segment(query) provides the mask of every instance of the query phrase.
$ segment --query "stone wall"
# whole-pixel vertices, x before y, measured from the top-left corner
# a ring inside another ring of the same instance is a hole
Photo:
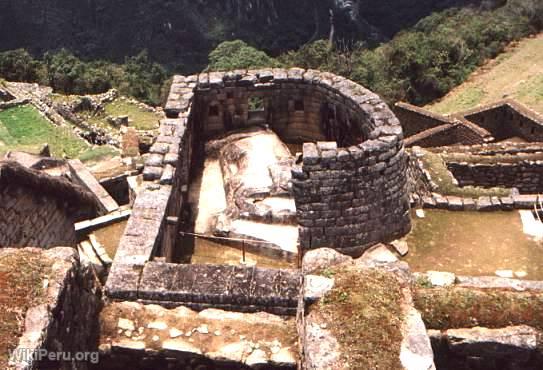
[[[154,305],[145,305],[134,302],[113,302],[106,305],[100,315],[101,328],[100,339],[100,369],[105,370],[132,369],[130,370],[169,369],[226,370],[239,369],[279,370],[296,369],[298,360],[297,341],[294,318],[282,317],[263,312],[253,313],[243,313],[210,309],[194,311],[182,306],[174,309],[169,309]]]
[[[367,141],[358,146],[340,150],[332,143],[304,144],[303,166],[293,172],[293,188],[297,205],[300,228],[300,242],[303,248],[310,249],[329,247],[348,253],[359,253],[365,247],[378,242],[395,239],[410,231],[409,204],[406,187],[407,156],[403,148],[402,141],[393,136],[388,136],[378,140]]]
[[[494,140],[489,131],[483,128],[478,126],[461,116],[453,118],[431,112],[422,108],[411,105],[407,103],[400,102],[395,105],[394,111],[402,124],[406,139],[405,143],[406,147],[414,146],[429,147],[434,147],[461,144],[467,145],[480,144]]]
[[[494,163],[490,164],[480,163],[460,163],[450,162],[446,165],[458,182],[460,186],[478,186],[488,188],[496,187],[517,188],[521,194],[535,194],[543,192],[543,161],[520,161],[515,163]]]
[[[128,179],[128,174],[123,174],[123,175],[101,179],[99,182],[100,184],[108,193],[115,201],[118,205],[125,205],[130,203],[129,187],[127,177]]]
[[[342,249],[363,246],[385,239],[394,238],[407,232],[410,227],[407,193],[405,189],[407,157],[403,149],[402,130],[398,120],[378,96],[349,80],[329,73],[293,68],[288,70],[282,69],[204,73],[197,76],[176,77],[165,110],[168,117],[176,117],[190,106],[191,120],[195,134],[204,138],[255,124],[267,124],[287,143],[330,141],[321,148],[332,150],[317,150],[315,144],[307,144],[302,167],[295,170],[294,195],[297,205],[302,247],[308,249],[323,246],[331,246]],[[346,149],[337,150],[338,146]]]
[[[88,266],[81,266],[77,252],[74,248],[55,248],[47,251],[36,250],[36,253],[42,253],[43,259],[51,261],[51,273],[49,274],[42,303],[29,309],[26,313],[24,331],[17,348],[23,351],[35,351],[46,350],[50,352],[65,352],[74,356],[77,352],[94,351],[93,356],[98,356],[97,348],[98,336],[98,314],[101,306],[100,295],[93,273]],[[46,360],[38,361],[24,361],[13,358],[10,364],[17,369],[90,369],[92,361],[97,362],[98,357],[90,358],[86,361],[69,361],[55,362]],[[9,253],[8,249],[2,253]]]
[[[12,186],[7,185],[0,190],[0,247],[31,247],[48,248],[61,245],[70,246],[76,246],[76,237],[73,220],[68,213],[67,205],[55,198],[39,194],[35,190],[18,185]]]
[[[145,165],[143,189],[134,203],[133,212],[119,246],[106,286],[108,296],[115,299],[140,299],[166,305],[184,303],[219,305],[244,310],[253,306],[287,312],[295,310],[297,298],[279,292],[276,298],[271,292],[266,299],[257,295],[254,302],[238,299],[232,291],[224,297],[219,294],[204,302],[189,302],[196,297],[191,291],[173,290],[179,271],[187,269],[197,276],[203,266],[169,266],[158,278],[146,279],[154,265],[153,258],[159,256],[171,263],[178,234],[179,223],[184,210],[191,171],[206,138],[232,129],[258,124],[267,124],[287,142],[318,141],[324,139],[334,142],[305,143],[301,167],[294,169],[294,195],[297,206],[302,248],[309,249],[326,245],[348,252],[358,252],[374,242],[397,238],[410,230],[409,203],[406,187],[407,156],[404,150],[400,124],[386,105],[377,95],[346,79],[329,73],[294,68],[253,71],[238,71],[223,73],[204,73],[197,76],[175,76],[165,109],[168,119],[161,121],[160,134]],[[266,281],[278,289],[282,274],[256,269],[277,278]],[[206,288],[205,279],[191,288],[195,291]],[[287,281],[287,286],[297,286],[296,282]],[[156,290],[155,284],[167,284]],[[275,305],[283,299],[289,303]],[[337,144],[348,147],[339,150]]]
[[[142,302],[150,304],[159,304],[166,307],[177,307],[181,305],[200,310],[213,307],[229,310],[245,312],[255,312],[264,311],[281,315],[294,315],[297,307],[300,288],[300,273],[295,270],[285,270],[255,267],[219,265],[200,265],[172,264],[156,262],[150,262],[145,265],[138,288],[138,299]]]
[[[505,100],[481,107],[459,114],[468,120],[489,131],[498,141],[513,137],[519,137],[531,142],[538,142],[543,141],[543,118],[526,107],[515,101],[511,100]]]
[[[444,125],[453,125],[453,120],[442,115],[434,113],[419,107],[403,102],[395,103],[394,112],[400,121],[406,138],[413,136],[429,129]]]

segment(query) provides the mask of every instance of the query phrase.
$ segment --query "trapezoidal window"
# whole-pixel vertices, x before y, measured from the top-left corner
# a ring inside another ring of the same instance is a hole
[[[250,112],[261,112],[265,110],[264,101],[265,100],[261,97],[255,96],[249,98],[248,103],[248,108]]]
[[[305,110],[304,104],[304,100],[302,99],[296,99],[294,105],[294,110],[300,112]]]
[[[213,117],[219,116],[219,109],[218,105],[211,105],[213,106],[209,106],[209,116],[215,116]]]

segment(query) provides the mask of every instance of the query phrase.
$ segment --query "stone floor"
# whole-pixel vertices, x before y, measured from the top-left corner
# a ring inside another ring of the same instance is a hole
[[[162,358],[183,358],[192,357],[215,363],[218,369],[226,363],[233,368],[268,366],[282,366],[286,368],[295,368],[298,357],[297,339],[295,321],[264,313],[247,314],[210,309],[196,312],[184,307],[169,310],[159,306],[141,304],[133,302],[111,303],[101,312],[101,330],[100,347],[103,363],[114,362],[117,369],[122,364],[137,369],[145,357],[155,358],[157,362]]]

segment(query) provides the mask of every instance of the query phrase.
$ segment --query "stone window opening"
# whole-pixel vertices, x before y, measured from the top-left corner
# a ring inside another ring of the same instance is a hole
[[[219,116],[219,109],[218,105],[213,105],[209,107],[209,116],[210,116],[214,117]]]
[[[264,99],[262,97],[254,96],[249,98],[248,103],[249,108],[248,106],[250,112],[261,112],[265,111]]]
[[[304,103],[303,99],[296,99],[294,103],[294,110],[298,112],[302,112],[305,111]]]

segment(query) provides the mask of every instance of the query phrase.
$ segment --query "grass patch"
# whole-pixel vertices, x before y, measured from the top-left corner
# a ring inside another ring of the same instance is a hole
[[[42,148],[45,143],[49,144],[52,156],[57,157],[79,158],[83,161],[97,160],[107,156],[118,155],[118,151],[110,146],[104,146],[92,148],[81,138],[74,134],[70,128],[66,127],[59,127],[52,124],[45,118],[32,105],[24,105],[0,111],[0,154],[13,150],[24,151],[37,154]]]
[[[73,158],[77,157],[82,153],[90,149],[84,140],[79,138],[68,128],[54,126],[45,118],[31,105],[25,105],[7,109],[0,112],[0,150],[5,152],[9,150],[20,150],[34,153],[38,153],[45,143],[49,144],[53,156],[60,157],[67,156]]]
[[[477,105],[491,103],[506,97],[516,99],[538,112],[543,113],[543,32],[536,36],[527,38],[518,42],[513,42],[506,50],[495,59],[482,66],[474,73],[470,77],[467,82],[454,89],[446,96],[440,100],[426,107],[432,111],[442,113],[451,113],[473,108]]]
[[[402,315],[400,305],[402,298],[401,288],[397,278],[390,273],[377,270],[369,270],[361,271],[355,268],[343,268],[339,270],[326,270],[335,280],[335,287],[313,308],[327,325],[340,344],[342,359],[349,369],[402,369],[399,356],[402,339],[401,329]]]
[[[81,154],[78,158],[83,162],[93,162],[104,159],[110,157],[118,156],[120,154],[118,149],[108,145],[99,146],[89,150]]]
[[[471,86],[465,88],[452,98],[436,104],[432,110],[438,113],[446,114],[463,111],[471,108],[480,104],[484,98],[485,94],[484,90],[478,87]]]
[[[525,161],[538,161],[543,160],[543,153],[534,153],[510,154],[485,155],[464,153],[449,153],[445,154],[440,154],[445,162],[457,162],[459,163],[464,162],[474,164],[487,164],[506,163],[513,164]]]
[[[518,292],[493,289],[482,290],[454,287],[427,289],[420,286],[414,286],[414,302],[416,307],[421,313],[427,328],[442,330],[456,328],[468,328],[478,326],[493,328],[498,328],[515,325],[527,325],[532,326],[540,330],[543,329],[543,294],[538,294],[531,292]]]
[[[22,250],[0,257],[0,312],[2,312],[2,320],[0,320],[0,368],[7,369],[8,355],[9,351],[15,349],[24,329],[24,320],[27,310],[31,307],[41,303],[41,297],[43,294],[43,281],[45,277],[49,275],[51,262],[43,259],[40,253],[32,252],[26,250]]]
[[[117,117],[120,116],[128,116],[131,126],[138,130],[153,130],[158,128],[161,116],[153,112],[150,112],[131,102],[123,98],[121,98],[109,103],[107,103],[104,108],[104,112],[88,118],[89,122],[95,124],[100,127],[107,127],[111,130],[111,125],[106,120],[107,116]]]
[[[458,196],[463,197],[470,197],[477,198],[481,196],[508,196],[510,192],[509,189],[496,187],[486,189],[486,188],[470,186],[460,187],[455,184],[452,177],[447,168],[445,163],[439,154],[426,151],[424,151],[424,156],[421,157],[424,167],[430,174],[432,180],[437,186],[436,192],[442,195]]]

